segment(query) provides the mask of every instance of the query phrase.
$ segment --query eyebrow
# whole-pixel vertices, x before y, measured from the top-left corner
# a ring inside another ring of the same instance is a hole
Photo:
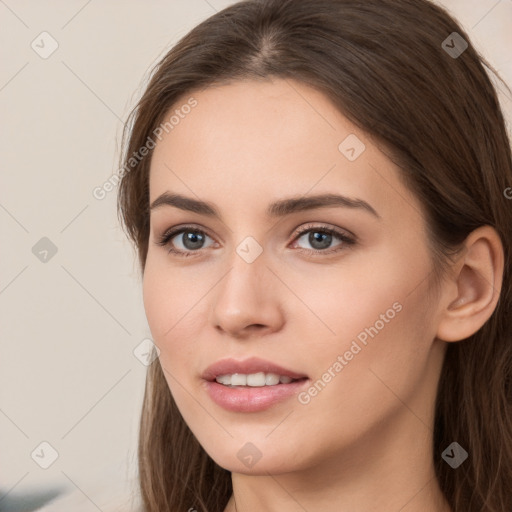
[[[336,207],[342,207],[354,209],[359,209],[368,212],[380,220],[381,217],[371,205],[362,199],[348,197],[336,194],[319,194],[321,195],[293,197],[276,201],[272,203],[267,207],[266,214],[269,217],[282,217],[297,212],[321,208]],[[221,218],[220,214],[216,207],[211,203],[176,194],[165,192],[152,202],[150,206],[150,211],[165,206],[172,206],[184,210],[211,217]]]

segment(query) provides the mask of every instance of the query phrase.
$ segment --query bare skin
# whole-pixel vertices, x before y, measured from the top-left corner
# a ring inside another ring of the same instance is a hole
[[[450,277],[435,291],[421,203],[400,181],[397,168],[367,135],[348,121],[321,93],[296,82],[276,80],[263,82],[247,81],[209,88],[193,94],[198,105],[155,146],[150,177],[150,203],[167,191],[211,203],[220,211],[221,219],[163,204],[151,212],[151,231],[144,280],[144,303],[153,338],[161,352],[160,359],[169,386],[182,415],[201,445],[219,465],[231,471],[234,492],[224,512],[313,512],[450,512],[434,474],[431,449],[434,403],[446,346],[476,332],[491,315],[497,303],[503,269],[503,252],[497,233],[488,226],[471,233]],[[293,397],[260,412],[242,413],[225,410],[209,398],[200,375],[211,363],[226,357],[243,359],[258,356],[307,375],[310,380],[301,397]],[[291,212],[279,219],[266,216],[267,205],[280,199],[336,193],[367,202],[377,215],[364,208],[333,206]],[[191,225],[206,232],[202,248],[190,248],[181,231],[164,247],[155,243],[170,227]],[[321,233],[324,225],[356,239],[351,245],[333,235],[328,248],[313,244],[309,233]],[[366,145],[361,155],[351,162],[337,146],[351,133]],[[263,252],[250,264],[235,251],[249,235],[257,241]],[[250,468],[236,455],[248,441],[257,447],[262,457]],[[372,325],[378,332],[351,357],[345,355]],[[329,380],[320,392],[307,391],[319,379]],[[170,246],[192,255],[185,258],[169,251]],[[345,359],[340,372],[333,369],[339,355]],[[307,226],[311,231],[298,235]]]

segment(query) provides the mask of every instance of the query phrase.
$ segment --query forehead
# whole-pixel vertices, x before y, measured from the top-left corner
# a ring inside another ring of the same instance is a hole
[[[259,209],[273,197],[337,191],[349,196],[362,197],[375,205],[383,202],[383,193],[396,194],[396,201],[401,201],[408,193],[399,181],[395,167],[364,133],[341,114],[326,96],[311,87],[295,81],[279,79],[271,81],[242,81],[212,87],[183,96],[164,117],[164,121],[193,98],[197,104],[192,108],[178,112],[179,120],[157,144],[152,157],[150,177],[150,202],[165,191],[197,196],[221,203],[227,203],[242,210],[251,207]],[[346,150],[352,147],[360,154],[355,160]]]
[[[315,90],[297,82],[279,79],[271,81],[240,81],[225,85],[217,85],[190,94],[198,104],[167,133],[155,151],[155,157],[164,150],[169,157],[174,149],[195,146],[194,159],[204,156],[217,162],[253,160],[252,157],[265,158],[268,164],[271,157],[279,154],[282,160],[285,155],[296,158],[306,155],[316,156],[310,151],[318,145],[318,139],[331,136],[340,129],[333,121],[340,117],[327,98]],[[185,96],[171,108],[165,119],[188,101],[189,97]],[[315,140],[309,140],[306,147],[297,143],[304,142],[316,133]],[[336,145],[330,149],[335,154]],[[332,141],[326,140],[325,148]],[[224,151],[230,146],[230,154]]]

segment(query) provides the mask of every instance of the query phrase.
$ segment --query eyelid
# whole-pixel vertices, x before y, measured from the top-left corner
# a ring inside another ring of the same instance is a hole
[[[320,222],[309,222],[302,225],[294,231],[292,237],[302,236],[305,232],[313,230],[324,231],[331,232],[337,236],[341,237],[350,238],[355,242],[358,239],[356,235],[347,229],[338,227],[332,226],[326,223]]]

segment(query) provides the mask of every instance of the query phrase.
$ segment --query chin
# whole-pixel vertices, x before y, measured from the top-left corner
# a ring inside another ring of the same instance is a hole
[[[221,467],[231,472],[255,476],[266,476],[269,474],[279,474],[292,472],[301,469],[301,461],[294,460],[296,457],[296,451],[287,452],[284,450],[278,450],[270,444],[265,447],[260,444],[256,441],[254,444],[249,441],[244,443],[236,442],[231,443],[226,449],[219,453],[217,444],[214,450],[207,450],[208,455]]]

